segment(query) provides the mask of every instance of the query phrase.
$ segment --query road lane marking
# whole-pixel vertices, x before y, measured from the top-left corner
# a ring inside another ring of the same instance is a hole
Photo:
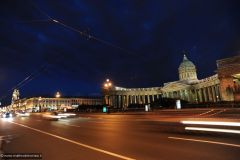
[[[181,121],[181,123],[186,124],[190,124],[205,125],[211,125],[226,126],[238,126],[239,128],[240,124],[239,122],[223,122],[219,121],[221,122],[217,121]]]
[[[227,146],[235,147],[240,148],[240,145],[236,144],[227,143],[215,141],[210,141],[198,139],[192,139],[177,137],[167,137],[170,139],[180,140],[187,141],[199,142],[204,143],[215,144]]]
[[[59,123],[67,126],[76,127],[80,128],[79,127],[81,126],[75,125],[74,125],[63,123]]]
[[[201,116],[209,113],[215,110],[213,109],[211,110],[200,114],[197,116]]]
[[[240,130],[225,129],[212,128],[208,128],[196,127],[185,127],[185,131],[186,130],[201,131],[214,132],[229,133],[240,134]]]
[[[29,126],[14,122],[10,122],[10,123],[26,128],[42,133],[56,138],[72,143],[86,148],[96,151],[109,155],[115,157],[126,160],[136,160],[132,158],[131,158],[118,154],[108,151],[98,148],[88,145],[69,139],[53,134],[37,129],[30,127]]]
[[[215,113],[208,115],[209,117],[212,116],[219,114],[226,111],[225,109],[223,110],[221,110]]]

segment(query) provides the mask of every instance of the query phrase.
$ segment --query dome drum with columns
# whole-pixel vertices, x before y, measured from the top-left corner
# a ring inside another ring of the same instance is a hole
[[[178,69],[179,73],[179,79],[182,80],[197,80],[197,76],[196,69],[195,65],[189,60],[188,59],[186,55],[184,54],[183,62],[180,65]]]

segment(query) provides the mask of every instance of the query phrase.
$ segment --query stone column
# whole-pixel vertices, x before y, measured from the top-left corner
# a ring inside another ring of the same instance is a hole
[[[146,103],[145,100],[145,95],[141,96],[143,97],[143,103],[145,104]]]
[[[211,87],[213,98],[213,102],[216,102],[216,95],[215,88],[216,87],[212,86]]]
[[[154,98],[155,95],[153,93],[152,98],[153,103],[155,100],[155,96]]]
[[[199,89],[196,89],[196,92],[197,102],[200,102]]]
[[[114,95],[112,95],[111,98],[111,106],[114,106]]]
[[[148,103],[150,103],[150,97],[151,96],[147,95],[148,99]]]
[[[215,87],[216,91],[216,95],[217,101],[221,101],[222,99],[221,98],[219,85],[216,85]]]
[[[121,94],[121,108],[123,108],[124,104],[123,94],[122,96]]]
[[[204,101],[203,89],[201,88],[200,87],[199,91],[201,99],[201,102],[205,102]]]
[[[208,88],[207,86],[208,98],[211,103],[213,101],[212,96],[211,90],[209,86]]]
[[[180,99],[184,100],[182,99],[184,99],[182,94],[182,90],[179,90],[179,95]]]
[[[187,101],[191,102],[190,101],[190,92],[187,90],[185,90],[186,98],[187,96]]]
[[[205,102],[207,102],[208,101],[206,92],[206,88],[203,88],[204,101]]]
[[[129,95],[129,103],[132,104],[132,95]]]

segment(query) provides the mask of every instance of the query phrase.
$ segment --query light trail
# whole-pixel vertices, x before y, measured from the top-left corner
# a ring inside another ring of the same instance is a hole
[[[200,131],[215,132],[225,133],[229,133],[240,134],[240,130],[225,129],[212,128],[208,128],[196,127],[185,127],[185,130]]]
[[[181,121],[181,123],[185,124],[189,124],[204,125],[210,125],[225,126],[234,126],[239,127],[240,125],[240,123],[238,122],[226,122],[212,121]]]

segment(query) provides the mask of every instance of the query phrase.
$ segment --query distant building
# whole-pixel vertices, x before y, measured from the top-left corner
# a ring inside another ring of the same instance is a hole
[[[217,69],[216,74],[206,78],[199,80],[197,77],[197,70],[195,65],[184,54],[183,60],[178,69],[179,79],[178,81],[164,83],[163,87],[141,88],[129,88],[119,87],[112,84],[109,86],[107,81],[103,87],[104,100],[106,104],[117,107],[121,108],[125,108],[132,104],[148,104],[154,101],[160,97],[179,99],[185,100],[191,103],[211,102],[228,101],[240,101],[240,55],[237,56],[219,60],[217,60]]]
[[[15,101],[12,107],[12,108],[16,110],[21,109],[26,109],[30,111],[35,111],[35,112],[39,111],[54,110],[65,109],[63,108],[70,109],[74,109],[82,105],[87,105],[91,106],[102,105],[102,98],[94,98],[96,97],[89,98],[91,97],[85,98],[71,98],[73,97],[67,98],[56,98],[38,97],[33,97],[29,98],[26,98]]]

